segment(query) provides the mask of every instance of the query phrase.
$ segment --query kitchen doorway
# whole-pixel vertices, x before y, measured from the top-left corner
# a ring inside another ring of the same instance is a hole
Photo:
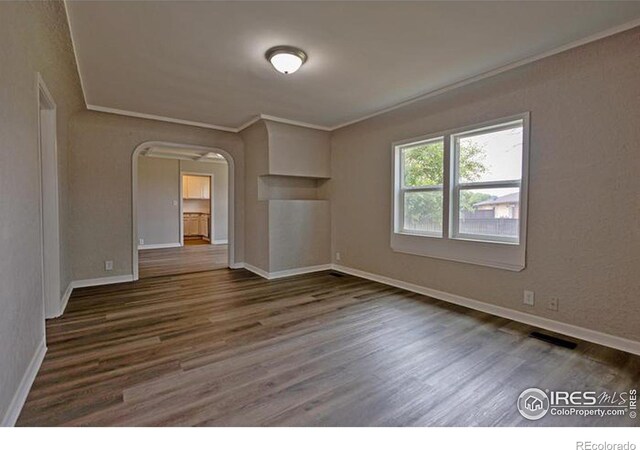
[[[213,200],[214,196],[213,194],[214,184],[212,175],[204,175],[199,173],[185,172],[181,172],[181,198],[182,206],[181,210],[182,218],[182,228],[181,233],[182,245],[211,245],[214,234],[212,215],[214,209]]]

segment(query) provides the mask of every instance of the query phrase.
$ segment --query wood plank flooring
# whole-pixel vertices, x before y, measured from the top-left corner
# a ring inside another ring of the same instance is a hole
[[[173,248],[157,249],[139,250],[139,278],[146,278],[160,276],[199,272],[220,269],[228,267],[228,245],[224,244],[216,245],[198,245],[185,242],[186,246]]]
[[[611,417],[607,418],[546,417],[534,423],[523,419],[516,410],[516,399],[524,388],[625,390],[640,386],[640,357],[580,341],[576,350],[568,350],[527,337],[529,327],[358,278],[321,273],[268,282],[247,271],[227,269],[174,276],[155,277],[131,283],[75,290],[63,317],[47,321],[48,352],[17,424],[24,426],[83,425],[106,426],[180,426],[198,425],[313,426],[618,425],[638,425],[637,419]]]

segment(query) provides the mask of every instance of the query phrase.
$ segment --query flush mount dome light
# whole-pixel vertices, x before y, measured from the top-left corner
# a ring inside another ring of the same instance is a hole
[[[276,70],[284,74],[290,74],[297,71],[307,59],[306,53],[302,50],[295,47],[287,46],[278,46],[270,49],[266,52],[265,57],[273,66]]]

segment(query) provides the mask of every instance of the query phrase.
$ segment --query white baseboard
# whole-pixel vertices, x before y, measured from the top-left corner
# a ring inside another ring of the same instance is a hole
[[[239,262],[232,265],[232,269],[244,268],[266,279],[271,280],[320,271],[335,270],[347,274],[367,279],[414,292],[437,299],[526,324],[543,329],[635,354],[640,356],[640,342],[574,325],[569,324],[500,306],[406,282],[337,264],[328,264],[298,268],[273,272],[268,272],[251,264]],[[86,280],[75,281],[71,283],[72,288],[93,286],[134,281],[132,275],[125,275]]]
[[[183,245],[182,244],[178,242],[176,243],[154,244],[150,244],[138,245],[138,250],[158,249],[167,248],[173,248],[180,247]]]
[[[59,313],[54,317],[58,317],[62,315],[63,315],[73,290],[73,281],[69,283],[67,288],[61,300]]]
[[[219,240],[213,240],[213,244],[228,244],[228,239],[221,239]]]
[[[78,288],[105,285],[121,283],[134,281],[133,274],[127,275],[114,276],[92,279],[78,280],[72,282],[73,289]]]
[[[534,315],[464,297],[375,274],[344,266],[333,264],[331,269],[347,274],[367,279],[414,292],[440,300],[526,324],[583,340],[635,354],[640,356],[640,342],[608,334]]]
[[[242,267],[266,279],[269,279],[269,273],[264,270],[247,263],[240,263]]]
[[[0,427],[11,427],[15,425],[21,412],[30,390],[33,383],[39,370],[47,350],[44,339],[43,339],[38,346],[27,368],[7,410],[2,418],[0,422]]]
[[[275,279],[288,277],[298,275],[316,272],[323,271],[332,270],[332,264],[325,264],[323,265],[310,266],[299,268],[297,268],[279,271],[269,273],[269,279]]]
[[[61,299],[59,313],[52,317],[53,318],[59,317],[63,315],[74,288],[78,288],[114,284],[133,281],[133,275],[126,275],[122,276],[105,277],[101,278],[71,281]]]
[[[242,266],[246,269],[268,280],[283,278],[298,275],[322,271],[331,270],[333,265],[329,264],[303,267],[272,272],[268,272],[262,269],[246,263],[242,263]]]

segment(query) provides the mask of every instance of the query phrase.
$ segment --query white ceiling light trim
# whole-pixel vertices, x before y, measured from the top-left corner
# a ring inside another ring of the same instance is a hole
[[[307,60],[307,54],[302,50],[298,48],[290,46],[277,46],[271,48],[266,52],[265,57],[278,72],[286,75],[295,73]]]

